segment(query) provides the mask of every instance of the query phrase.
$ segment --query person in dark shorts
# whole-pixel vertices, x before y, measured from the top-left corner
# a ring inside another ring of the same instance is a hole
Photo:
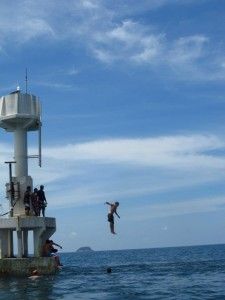
[[[39,189],[35,188],[33,193],[31,195],[31,200],[33,211],[35,215],[36,216],[40,216],[40,205],[38,195],[38,190]]]
[[[116,234],[114,230],[114,213],[116,214],[119,219],[120,217],[117,212],[117,207],[119,206],[119,202],[116,202],[112,204],[113,203],[106,202],[104,203],[110,206],[110,212],[108,214],[108,221],[110,224],[110,230],[112,234]]]
[[[31,187],[29,186],[27,186],[27,188],[24,194],[24,198],[25,214],[27,216],[29,216],[30,212],[30,208],[31,194]]]
[[[39,201],[40,207],[41,213],[42,211],[42,216],[45,217],[45,209],[47,205],[47,201],[45,196],[44,187],[45,186],[41,185],[40,188],[37,193]]]

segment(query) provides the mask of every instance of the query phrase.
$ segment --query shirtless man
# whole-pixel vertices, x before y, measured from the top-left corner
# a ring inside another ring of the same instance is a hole
[[[55,254],[58,250],[53,247],[53,245],[59,246],[61,249],[63,248],[59,245],[55,243],[51,240],[46,240],[45,244],[43,245],[42,252],[42,256],[45,257],[52,257],[52,255],[55,259],[57,267],[58,266],[62,266],[62,264],[60,262],[59,256]]]
[[[110,224],[110,229],[112,234],[116,234],[114,230],[114,213],[116,214],[119,219],[120,217],[117,212],[117,207],[119,206],[119,202],[115,202],[114,204],[107,202],[104,203],[110,206],[110,212],[108,214],[108,221]]]

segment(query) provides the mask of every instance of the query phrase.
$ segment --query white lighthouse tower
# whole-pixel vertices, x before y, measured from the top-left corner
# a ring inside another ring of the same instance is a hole
[[[33,182],[32,178],[28,173],[28,156],[27,136],[29,131],[36,131],[40,132],[41,122],[41,105],[38,97],[27,93],[22,93],[18,90],[0,98],[0,126],[8,132],[14,134],[14,156],[11,161],[5,163],[9,163],[9,181],[6,185],[6,192],[10,202],[10,212],[8,217],[0,217],[0,274],[5,272],[12,273],[27,273],[31,263],[38,267],[42,273],[51,273],[54,269],[54,263],[51,264],[52,259],[46,262],[47,258],[41,258],[42,247],[46,239],[49,239],[56,229],[56,223],[55,218],[30,216],[25,215],[24,198],[24,192],[29,185],[33,190]],[[28,234],[29,230],[33,232],[34,253],[31,258],[28,247]],[[11,262],[12,258],[15,263],[14,245],[15,235],[17,240],[15,244],[17,244],[17,267]],[[41,145],[39,142],[39,153],[37,156],[39,159],[39,164],[41,167]]]
[[[30,131],[34,131],[39,129],[41,125],[40,120],[41,112],[41,108],[39,99],[35,96],[27,94],[23,94],[18,90],[8,95],[1,97],[0,100],[0,127],[4,128],[8,132],[13,132],[14,136],[14,159],[15,177],[12,178],[14,184],[11,188],[8,184],[8,196],[12,196],[14,201],[11,203],[13,211],[13,216],[19,216],[24,214],[23,195],[25,191],[27,186],[33,186],[32,178],[28,174],[28,160],[27,137],[27,133]]]

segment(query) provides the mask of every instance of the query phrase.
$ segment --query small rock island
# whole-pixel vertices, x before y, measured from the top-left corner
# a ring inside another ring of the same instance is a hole
[[[78,252],[89,252],[92,251],[90,252],[94,251],[94,250],[87,246],[85,247],[81,247],[75,251]]]

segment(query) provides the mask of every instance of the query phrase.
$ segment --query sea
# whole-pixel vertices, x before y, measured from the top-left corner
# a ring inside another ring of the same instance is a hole
[[[41,276],[35,279],[20,277],[6,277],[0,279],[0,300],[46,300],[50,299],[54,300],[91,299],[106,300],[120,299],[225,299],[225,245],[209,245],[205,246],[178,247],[132,250],[104,251],[83,252],[61,253],[60,256],[63,266],[56,275],[46,276]],[[108,268],[111,268],[111,273],[106,272]]]

